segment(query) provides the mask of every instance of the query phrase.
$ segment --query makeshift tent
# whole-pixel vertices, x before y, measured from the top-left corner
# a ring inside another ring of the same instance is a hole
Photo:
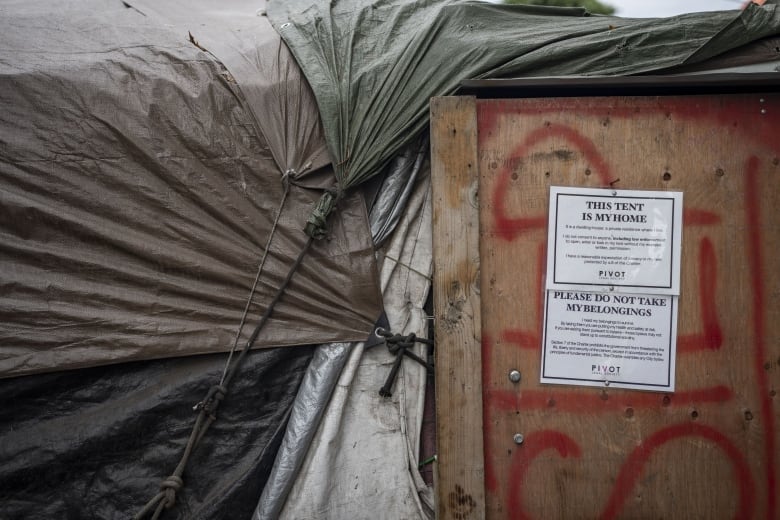
[[[304,240],[301,230],[319,191],[307,189],[331,182],[318,117],[308,87],[273,29],[251,6],[248,41],[261,43],[252,80],[238,89],[234,75],[180,32],[119,2],[93,1],[61,6],[55,12],[41,2],[4,3],[0,20],[0,186],[0,287],[0,372],[5,376],[230,349],[262,255],[284,196],[286,176],[290,188],[247,321],[256,321]],[[208,385],[220,378],[225,355],[138,362],[3,380],[1,516],[8,518],[105,518],[125,516],[142,505],[180,452],[193,420],[192,408]],[[288,351],[252,352],[233,386],[239,398],[220,411],[221,421],[241,434],[225,444],[218,424],[199,452],[220,459],[188,470],[188,491],[179,496],[178,516],[250,515],[276,454],[293,399],[314,350],[305,346]],[[366,338],[380,311],[378,281],[365,206],[359,196],[343,201],[344,216],[334,219],[331,238],[316,245],[258,343],[266,346]]]
[[[429,96],[453,93],[462,79],[519,75],[646,73],[675,66],[689,66],[780,31],[780,14],[775,6],[653,20],[587,17],[582,10],[550,10],[460,2],[272,2],[267,13],[311,83],[323,124],[319,131],[308,91],[286,49],[268,26],[263,6],[241,1],[211,9],[192,3],[127,7],[117,2],[93,0],[63,6],[53,15],[50,6],[33,2],[6,3],[0,23],[0,212],[0,258],[2,271],[0,355],[7,375],[229,350],[285,189],[283,177],[294,181],[273,239],[248,324],[257,320],[305,239],[301,231],[322,188],[344,197],[330,219],[329,239],[317,243],[261,336],[264,346],[365,339],[380,309],[370,229],[380,243],[400,221],[400,231],[380,252],[385,302],[393,331],[425,333],[424,304],[430,271],[430,224],[424,175],[419,179]],[[376,395],[393,360],[386,349],[336,344],[252,352],[219,419],[188,468],[176,506],[164,514],[171,518],[296,518],[358,518],[373,510],[411,518],[429,513],[429,495],[416,470],[424,370],[407,364],[390,402]],[[0,432],[0,513],[7,517],[100,518],[131,515],[154,491],[179,458],[192,421],[191,408],[222,370],[224,355],[129,363],[3,380],[4,418]],[[380,174],[368,197],[372,217],[369,225],[362,199],[347,188]],[[324,137],[333,167],[322,157]],[[281,444],[273,471],[269,462]],[[404,215],[405,201],[416,211]]]

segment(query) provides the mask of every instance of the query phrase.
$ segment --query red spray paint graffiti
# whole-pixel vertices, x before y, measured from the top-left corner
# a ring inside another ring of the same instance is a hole
[[[526,474],[531,463],[541,452],[551,449],[556,451],[563,458],[569,457],[580,458],[581,450],[577,443],[568,436],[556,431],[546,430],[534,432],[528,435],[524,442],[525,447],[521,456],[515,456],[511,467],[507,503],[511,517],[518,520],[529,520],[530,518],[525,511],[522,501],[522,494],[520,489],[512,489],[516,485],[525,481]]]
[[[490,434],[494,426],[493,413],[552,408],[569,413],[604,413],[630,409],[689,406],[693,403],[721,403],[734,399],[734,393],[728,386],[718,385],[713,387],[682,391],[672,395],[642,394],[605,399],[596,394],[589,395],[564,390],[526,391],[521,392],[484,388],[484,416],[486,453],[491,453]],[[753,354],[761,405],[765,458],[763,479],[766,484],[766,518],[773,519],[777,513],[775,451],[775,420],[769,392],[768,376],[763,367],[767,351],[765,340],[765,290],[763,284],[763,255],[760,231],[761,213],[758,180],[758,159],[752,156],[746,163],[746,217],[749,230],[746,243],[750,266],[751,289],[753,294],[751,314],[754,342]],[[725,435],[711,427],[693,423],[686,423],[667,427],[652,434],[630,454],[616,478],[615,485],[600,517],[607,519],[616,517],[641,474],[643,466],[654,452],[667,443],[683,437],[699,437],[714,444],[730,459],[739,495],[737,518],[751,518],[755,509],[756,492],[753,477],[743,455]],[[678,337],[678,354],[720,349],[725,341],[716,306],[718,270],[715,247],[710,238],[705,236],[699,240],[697,261],[698,297],[701,331]],[[562,457],[580,457],[582,448],[563,432],[545,430],[528,433],[523,447],[514,452],[504,503],[508,504],[515,518],[528,518],[522,504],[522,487],[531,462],[543,451],[553,449]],[[582,154],[605,187],[613,177],[609,166],[592,142],[572,128],[548,123],[529,134],[510,156],[510,164],[529,155],[532,148],[549,139],[562,139]],[[492,233],[502,240],[511,241],[526,233],[545,230],[547,223],[546,216],[512,216],[506,199],[511,181],[511,169],[507,167],[498,173],[492,193],[493,219]],[[500,333],[500,340],[526,350],[539,350],[541,341],[539,330],[507,329]],[[698,208],[685,208],[684,227],[718,226],[722,222],[718,213]],[[545,244],[541,241],[535,279],[538,290],[537,310],[542,307]],[[483,342],[483,380],[487,381],[492,373],[489,361],[493,345],[487,336]],[[486,488],[497,493],[500,484],[489,456],[486,462]],[[732,119],[742,116],[738,107],[725,107],[716,123],[732,126]],[[497,114],[508,108],[494,107],[480,116],[481,125],[494,128]],[[675,109],[675,116],[692,118],[699,115],[681,106]]]
[[[739,498],[735,518],[746,520],[752,518],[755,499],[755,492],[752,476],[743,456],[727,437],[713,428],[692,423],[684,423],[667,427],[654,433],[640,445],[628,456],[619,473],[615,485],[599,518],[603,520],[611,520],[618,516],[650,457],[665,445],[675,440],[690,437],[703,439],[716,445],[728,458],[732,466],[734,482],[739,491]],[[580,458],[583,450],[572,438],[560,432],[552,430],[543,430],[530,433],[525,439],[523,449],[515,452],[510,471],[510,476],[507,486],[507,503],[510,518],[517,520],[530,520],[523,504],[522,485],[525,480],[530,464],[545,450],[555,450],[561,458]]]
[[[565,126],[551,124],[531,132],[522,144],[513,151],[511,158],[519,158],[527,156],[530,149],[542,142],[554,138],[561,138],[569,142],[582,152],[589,163],[593,165],[599,178],[604,185],[608,184],[611,176],[608,165],[592,142],[575,130]],[[506,203],[506,197],[511,179],[511,170],[507,165],[499,174],[493,194],[495,229],[496,234],[509,242],[518,235],[528,230],[546,228],[547,222],[546,216],[542,216],[527,218],[514,218],[510,216]]]
[[[684,423],[665,428],[656,432],[648,438],[630,454],[620,471],[614,488],[600,517],[604,520],[610,520],[616,517],[622,508],[626,498],[630,493],[640,477],[643,467],[654,452],[664,445],[676,439],[687,437],[699,437],[716,444],[728,457],[732,465],[734,473],[734,482],[739,491],[739,500],[735,517],[741,519],[748,519],[752,518],[755,499],[755,493],[752,476],[742,454],[725,435],[710,427],[691,423]]]

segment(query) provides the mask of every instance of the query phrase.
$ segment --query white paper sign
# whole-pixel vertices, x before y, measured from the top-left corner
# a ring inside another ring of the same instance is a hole
[[[653,294],[679,295],[682,222],[682,192],[619,190],[551,187],[548,239],[547,289],[564,290],[614,290]]]
[[[676,350],[677,296],[603,292],[547,291],[541,369],[541,382],[545,383],[626,388],[670,392],[674,391]]]

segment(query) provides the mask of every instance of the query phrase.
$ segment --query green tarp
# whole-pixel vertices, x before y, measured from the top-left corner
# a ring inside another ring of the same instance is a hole
[[[776,5],[750,6],[743,11],[715,12],[685,15],[663,19],[629,19],[589,15],[585,10],[501,5],[478,2],[429,0],[425,1],[394,0],[370,2],[355,0],[327,1],[287,0],[270,2],[267,15],[293,53],[315,92],[337,178],[337,191],[346,190],[378,172],[387,161],[427,127],[429,98],[456,93],[460,80],[480,78],[578,75],[631,75],[663,70],[674,66],[699,62],[764,37],[780,33],[780,10]]]

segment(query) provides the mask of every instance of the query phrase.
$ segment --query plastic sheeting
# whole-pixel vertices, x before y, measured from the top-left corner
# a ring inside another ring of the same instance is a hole
[[[760,38],[780,32],[780,8],[751,5],[744,11],[684,15],[666,19],[627,19],[586,15],[586,10],[501,5],[478,2],[443,0],[366,2],[359,0],[289,0],[269,3],[268,16],[290,48],[315,92],[337,177],[353,184],[377,174],[392,157],[423,132],[427,124],[429,98],[454,93],[461,80],[487,77],[636,74],[698,62]]]
[[[301,230],[318,193],[295,184],[328,186],[334,177],[325,164],[321,132],[308,87],[268,22],[247,2],[234,4],[233,18],[213,29],[221,31],[236,18],[244,21],[207,52],[190,41],[187,30],[152,13],[148,17],[115,1],[91,0],[60,5],[56,10],[34,1],[4,3],[0,20],[0,273],[0,377],[144,359],[229,350],[283,195],[282,172],[293,169],[291,186],[247,322],[256,322],[306,240]],[[259,347],[364,340],[381,309],[376,267],[364,203],[357,194],[343,200],[328,237],[314,246],[257,342]],[[211,30],[191,31],[199,46],[212,45]],[[236,72],[225,69],[213,52],[222,52]],[[252,78],[245,87],[237,78]]]
[[[423,170],[429,155],[428,139],[427,135],[412,143],[391,161],[377,183],[377,189],[371,200],[369,218],[370,226],[375,245],[379,247],[390,237],[396,226],[401,219],[407,203],[416,183],[418,174]]]
[[[271,472],[261,495],[253,516],[259,519],[274,519],[278,518],[287,496],[297,476],[306,454],[313,441],[322,417],[327,408],[337,382],[354,346],[349,343],[336,343],[318,346],[309,365],[291,411],[291,415]]]
[[[689,65],[682,65],[663,72],[669,74],[696,74],[737,72],[741,73],[766,72],[780,72],[780,36],[775,36],[756,41],[705,61]]]
[[[128,517],[149,498],[178,460],[192,424],[194,401],[203,396],[204,387],[218,379],[225,357],[214,355],[122,364],[105,367],[23,377],[0,382],[0,392],[4,395],[0,447],[0,515],[4,518],[102,518]],[[185,473],[185,486],[174,509],[165,512],[165,518],[249,518],[268,475],[304,368],[311,357],[311,347],[251,352],[220,412],[220,419],[214,424]],[[377,197],[385,201],[404,199],[411,189],[408,179],[415,177],[421,162],[401,160],[401,166],[389,168],[388,180]],[[352,346],[339,343],[318,348],[315,363],[309,364],[308,372],[324,365],[337,378]],[[371,220],[386,233],[392,228],[387,219],[399,220],[403,202],[386,202]],[[308,402],[306,413],[322,413],[330,395],[314,392],[316,403]],[[342,353],[341,364],[334,366],[332,352],[335,347]],[[192,31],[200,45],[207,47],[202,32]],[[321,174],[298,179],[307,183]]]
[[[322,399],[322,394],[308,395],[297,412],[311,420],[291,419],[273,471],[263,492],[253,517],[257,520],[288,519],[364,518],[385,512],[393,518],[432,518],[433,496],[417,470],[426,373],[422,366],[408,359],[404,360],[396,381],[392,398],[384,398],[377,394],[391,368],[394,358],[382,344],[367,350],[362,342],[349,351],[337,346],[328,351],[342,365],[347,353],[349,358],[335,388],[322,420],[312,410]],[[384,260],[381,273],[385,304],[390,330],[396,333],[426,336],[428,325],[423,307],[429,290],[432,266],[431,211],[428,175],[417,182],[408,206],[394,234],[380,252]],[[323,369],[308,370],[306,378],[317,378]],[[417,344],[414,352],[425,358],[426,346]],[[312,438],[312,427],[317,429],[310,449],[305,449]],[[299,466],[300,472],[296,479],[295,471]],[[305,403],[312,405],[307,411]]]
[[[158,361],[74,371],[66,384],[60,375],[45,375],[0,382],[5,407],[0,429],[0,490],[0,512],[9,517],[105,518],[126,515],[147,499],[161,477],[175,464],[191,424],[191,414],[180,423],[169,416],[190,411],[191,397],[202,398],[202,388],[190,388],[178,394],[175,382],[168,381],[169,389],[159,386],[166,374],[189,386],[189,379],[212,381],[225,359],[221,356],[198,376],[192,366],[212,356],[176,360]],[[286,518],[356,518],[366,516],[366,511],[400,511],[399,517],[414,518],[427,512],[427,493],[414,471],[421,404],[422,387],[409,361],[396,386],[396,397],[389,403],[374,395],[389,370],[392,359],[382,346],[363,352],[353,351],[306,461],[283,512]],[[267,475],[269,455],[280,440],[280,427],[297,384],[295,377],[283,381],[274,378],[289,373],[299,376],[305,361],[296,358],[302,349],[255,352],[249,357],[282,356],[288,360],[269,367],[267,372],[251,362],[246,373],[259,377],[254,389],[262,394],[242,394],[241,406],[271,421],[251,430],[227,416],[223,432],[210,431],[202,454],[193,461],[193,470],[206,470],[207,485],[187,478],[182,512],[167,514],[198,518],[247,518]],[[413,220],[414,225],[401,224],[408,239],[387,249],[386,270],[411,277],[424,272],[429,258],[429,224]],[[396,278],[395,325],[405,331],[424,331],[417,289],[427,291],[427,287]],[[124,392],[139,393],[149,400],[149,391],[173,398],[165,403],[150,401],[144,410],[125,404],[133,399],[110,398],[108,387],[124,382],[123,374],[129,374]],[[133,450],[139,445],[157,442],[167,449],[172,444],[177,444],[148,471],[133,470],[135,461],[143,465],[156,455]],[[242,458],[238,460],[217,451],[221,442]],[[178,439],[169,443],[165,435],[156,436],[161,424]],[[243,479],[245,487],[232,480],[240,472],[255,477]],[[241,99],[224,70],[219,70],[232,92]],[[196,40],[207,49],[207,37],[194,30]],[[228,493],[224,499],[209,493],[210,486]],[[97,8],[82,15],[94,23]],[[125,406],[129,414],[105,415]],[[121,436],[126,427],[134,428],[134,437]],[[242,435],[237,441],[227,429],[234,429]],[[120,473],[119,468],[129,467],[130,478]],[[248,129],[256,120],[241,119]],[[276,155],[269,153],[263,156],[277,163]],[[411,215],[420,210],[414,198]],[[227,414],[231,396],[220,411]],[[189,502],[196,495],[207,497],[202,501]],[[198,54],[199,58],[214,65],[207,55]],[[413,262],[409,256],[416,251],[421,256]],[[49,17],[49,5],[39,11]],[[88,434],[91,427],[99,429],[93,437]],[[157,367],[147,372],[136,367]],[[54,453],[64,453],[58,462]],[[136,426],[143,415],[143,427]],[[212,506],[203,506],[211,498]]]
[[[219,378],[226,356],[222,354],[163,360],[155,360],[0,380],[0,519],[60,519],[75,520],[129,518],[157,491],[160,483],[178,463],[196,417],[192,407]],[[184,489],[177,494],[177,504],[162,516],[166,519],[197,519],[208,520],[249,518],[271,469],[297,389],[312,355],[312,347],[261,350],[250,352],[219,411],[219,417],[203,439],[184,474]]]

